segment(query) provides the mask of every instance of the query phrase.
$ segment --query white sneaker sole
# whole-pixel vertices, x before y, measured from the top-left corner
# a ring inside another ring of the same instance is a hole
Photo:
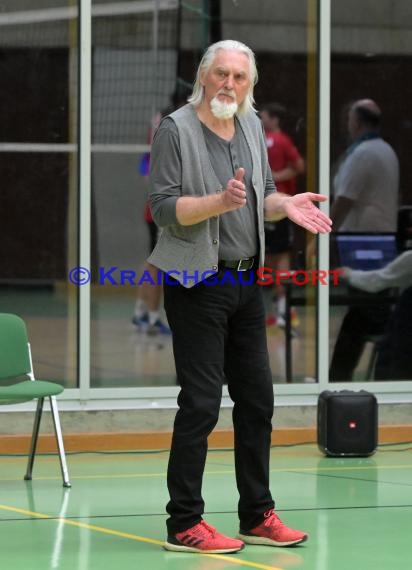
[[[281,542],[275,541],[269,538],[250,535],[246,535],[239,533],[236,537],[241,540],[247,544],[254,545],[264,545],[281,547],[286,546],[290,546],[300,544],[304,542],[308,539],[308,535],[306,535],[302,538],[297,540],[285,542]]]
[[[207,554],[221,554],[238,552],[244,548],[244,545],[238,548],[221,549],[205,550],[195,548],[182,545],[177,545],[170,543],[166,541],[163,545],[164,549],[169,551],[180,552],[198,553]]]

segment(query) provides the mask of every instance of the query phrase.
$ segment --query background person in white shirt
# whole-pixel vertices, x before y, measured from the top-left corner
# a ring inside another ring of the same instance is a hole
[[[352,143],[347,150],[344,158],[333,181],[334,199],[331,209],[331,215],[335,232],[396,232],[399,195],[399,161],[392,147],[380,137],[380,129],[382,112],[376,103],[370,99],[362,99],[354,103],[349,110],[348,119],[348,132]]]
[[[387,232],[396,233],[397,227],[399,192],[399,164],[397,156],[391,146],[381,138],[380,131],[382,113],[376,102],[370,99],[361,99],[352,104],[349,110],[347,128],[352,143],[347,150],[334,179],[334,199],[331,209],[334,231],[339,233],[348,232]],[[331,381],[351,381],[367,340],[372,335],[381,335],[385,329],[390,315],[390,306],[377,299],[375,305],[370,302],[360,303],[358,298],[356,303],[350,304],[342,322],[333,351],[329,373]]]

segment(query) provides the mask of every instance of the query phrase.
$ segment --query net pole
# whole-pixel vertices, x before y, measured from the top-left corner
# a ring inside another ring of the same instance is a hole
[[[152,23],[152,53],[153,69],[154,71],[152,75],[153,79],[153,95],[151,107],[151,114],[152,118],[155,117],[157,110],[157,94],[159,93],[158,86],[158,52],[159,30],[159,0],[155,0],[154,5]]]

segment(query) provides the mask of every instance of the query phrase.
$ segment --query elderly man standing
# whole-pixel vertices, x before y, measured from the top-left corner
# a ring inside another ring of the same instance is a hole
[[[152,264],[173,276],[166,274],[164,286],[165,308],[173,336],[173,349],[180,391],[171,447],[167,478],[169,494],[166,549],[174,551],[224,553],[241,550],[245,543],[284,546],[306,541],[307,534],[284,526],[274,510],[274,503],[269,488],[269,467],[273,406],[273,388],[266,341],[265,316],[260,286],[256,282],[256,268],[264,261],[264,219],[287,217],[313,232],[329,232],[331,221],[312,202],[325,200],[323,196],[311,193],[289,196],[277,193],[271,176],[261,124],[253,108],[253,87],[258,77],[253,52],[241,42],[227,40],[211,45],[202,57],[189,103],[163,120],[155,136],[152,148],[150,195],[153,218],[162,229],[158,243],[150,258]],[[203,520],[204,505],[201,490],[207,451],[207,438],[217,423],[224,380],[234,403],[233,412],[236,478],[239,495],[238,509],[240,528],[238,540],[224,536]]]

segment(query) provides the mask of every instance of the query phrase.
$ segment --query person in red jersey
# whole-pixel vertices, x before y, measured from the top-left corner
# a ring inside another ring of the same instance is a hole
[[[282,123],[287,110],[280,104],[273,102],[261,106],[260,117],[264,128],[269,162],[275,184],[278,191],[291,196],[297,193],[296,177],[305,171],[305,164],[303,159],[291,138],[282,129]],[[265,259],[265,264],[274,270],[290,270],[290,255],[292,239],[292,227],[288,218],[277,221],[265,223],[266,254]],[[283,285],[279,285],[275,289],[276,306],[273,312],[268,313],[267,322],[268,326],[275,324],[281,327],[285,326],[285,293]],[[292,326],[298,326],[298,319],[296,311],[292,310],[291,316],[292,320]]]

